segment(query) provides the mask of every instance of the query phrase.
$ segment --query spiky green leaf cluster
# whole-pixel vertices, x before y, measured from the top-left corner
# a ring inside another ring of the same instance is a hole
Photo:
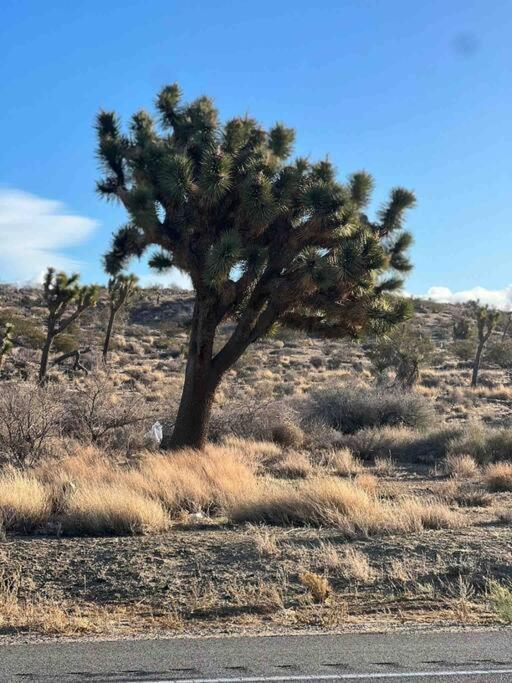
[[[486,305],[482,305],[477,301],[470,301],[467,306],[470,313],[473,317],[476,323],[477,330],[479,341],[485,343],[490,336],[495,327],[500,320],[502,315],[501,312]]]
[[[57,272],[52,268],[48,268],[43,283],[43,297],[49,313],[49,323],[55,334],[61,333],[88,308],[95,306],[98,300],[99,288],[94,285],[80,286],[79,281],[79,274],[68,275],[63,272]]]
[[[135,293],[137,289],[138,279],[134,274],[119,274],[110,278],[108,284],[108,289],[110,304],[113,310],[117,312]]]
[[[200,300],[209,304],[208,321],[217,324],[230,315],[239,322],[233,336],[240,347],[268,331],[277,320],[319,333],[359,335],[371,328],[384,328],[408,316],[408,307],[395,294],[402,284],[400,276],[411,268],[406,253],[412,238],[403,228],[405,213],[415,202],[414,193],[402,188],[393,188],[389,201],[380,209],[374,222],[363,213],[371,198],[373,179],[365,170],[350,175],[345,183],[338,180],[335,168],[328,159],[315,163],[303,158],[290,160],[295,132],[279,123],[266,132],[252,117],[238,117],[221,124],[212,100],[203,96],[189,103],[183,102],[180,88],[175,84],[164,87],[155,99],[160,121],[155,123],[145,111],[136,113],[125,135],[115,114],[102,112],[97,117],[98,153],[105,175],[97,184],[100,194],[119,200],[127,210],[131,221],[119,230],[105,259],[106,271],[115,275],[125,267],[132,256],[140,257],[147,249],[158,247],[149,264],[160,270],[174,266],[189,275]]]

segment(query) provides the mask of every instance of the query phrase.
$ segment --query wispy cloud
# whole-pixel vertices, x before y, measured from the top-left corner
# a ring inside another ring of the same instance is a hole
[[[34,282],[39,280],[48,266],[69,270],[80,268],[80,263],[61,252],[61,250],[79,244],[88,238],[97,226],[97,222],[85,217],[67,213],[62,202],[43,198],[18,190],[0,188],[0,281],[23,282]]]
[[[169,272],[161,274],[152,272],[140,275],[139,276],[139,285],[142,287],[148,287],[161,286],[166,288],[175,286],[184,289],[192,289],[190,278],[175,268],[171,268]]]
[[[494,308],[507,311],[512,310],[512,284],[501,289],[492,290],[479,286],[463,291],[453,292],[450,288],[442,286],[435,286],[430,288],[424,297],[442,303],[463,303],[471,300],[486,304]]]

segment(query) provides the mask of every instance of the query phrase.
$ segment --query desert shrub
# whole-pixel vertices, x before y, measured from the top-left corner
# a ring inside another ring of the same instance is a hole
[[[389,457],[402,462],[419,463],[431,463],[445,457],[449,443],[460,432],[458,428],[443,427],[422,432],[403,427],[371,427],[359,431],[353,434],[344,435],[339,442],[349,448],[359,457],[366,460]]]
[[[488,586],[488,596],[492,609],[507,623],[512,623],[512,582],[508,585],[504,585],[494,580],[490,580]]]
[[[444,471],[450,476],[457,478],[470,478],[476,476],[478,473],[478,466],[475,460],[471,455],[463,454],[451,454],[446,457],[444,464]]]
[[[13,338],[16,345],[34,349],[40,349],[45,340],[45,333],[43,327],[27,317],[19,315],[15,309],[0,309],[0,327],[11,322],[14,326],[14,333]]]
[[[354,476],[363,470],[363,465],[353,454],[348,448],[343,448],[329,451],[322,456],[321,464],[331,470],[335,475],[343,477],[349,477]]]
[[[298,413],[287,400],[280,400],[269,402],[249,401],[245,399],[241,401],[230,401],[228,405],[215,406],[210,423],[209,434],[210,440],[217,442],[231,436],[258,441],[272,441],[272,434],[274,426],[282,424],[296,425],[300,422]]]
[[[470,338],[474,333],[471,321],[467,318],[459,318],[454,321],[452,328],[452,335],[454,340],[466,340]]]
[[[512,429],[499,429],[477,424],[470,424],[457,436],[450,440],[447,451],[452,455],[470,455],[475,459],[478,464],[485,464],[501,460],[508,460],[512,459]]]
[[[66,434],[83,441],[130,452],[143,446],[145,434],[156,417],[138,392],[118,389],[107,374],[97,372],[70,386],[65,393],[66,410],[62,428]]]
[[[432,408],[422,396],[409,392],[401,392],[361,387],[353,388],[332,386],[314,391],[310,396],[308,411],[308,418],[323,421],[329,426],[346,434],[354,433],[361,429],[369,427],[396,426],[406,426],[421,429],[425,428],[432,422],[433,416]]]
[[[52,438],[60,433],[64,412],[60,389],[50,386],[42,387],[30,382],[21,382],[3,382],[0,394],[0,461],[9,462],[17,466],[33,464],[51,449]]]
[[[324,357],[320,356],[312,356],[310,359],[310,363],[314,368],[319,369],[325,366],[325,361]]]
[[[407,388],[412,387],[419,378],[420,367],[428,362],[434,350],[433,342],[408,322],[396,327],[388,334],[378,338],[369,346],[367,354],[373,366],[374,372],[381,381],[387,379],[387,372],[393,373],[394,382],[398,385]]]
[[[512,367],[512,340],[508,339],[503,341],[489,343],[485,349],[484,355],[485,361],[498,365],[500,367],[507,369]]]
[[[498,463],[490,464],[486,469],[484,476],[484,479],[487,489],[492,492],[512,491],[512,462],[500,462]]]
[[[450,349],[454,355],[464,361],[473,361],[475,353],[476,343],[473,339],[456,340],[450,345]]]
[[[63,354],[76,350],[80,346],[79,339],[72,334],[62,333],[56,337],[53,343],[52,347],[52,351]]]
[[[276,443],[284,447],[295,448],[300,448],[304,442],[304,435],[302,429],[298,426],[290,422],[282,422],[274,426],[272,430],[272,440]]]

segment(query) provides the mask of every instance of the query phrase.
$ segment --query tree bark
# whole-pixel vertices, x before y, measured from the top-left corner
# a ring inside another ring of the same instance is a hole
[[[183,391],[174,429],[171,438],[166,438],[165,433],[162,443],[162,447],[174,450],[187,447],[202,449],[206,443],[210,418],[215,392],[218,385],[218,380],[211,370],[207,370],[195,359],[191,359],[188,364]]]
[[[46,340],[42,350],[39,373],[39,383],[44,385],[46,378],[48,366],[49,356],[52,344],[54,337],[53,331],[48,330],[48,332]]]
[[[189,447],[202,450],[206,443],[211,412],[215,393],[223,373],[217,371],[212,364],[213,346],[217,323],[214,312],[208,304],[196,298],[190,336],[188,357],[183,390],[172,436],[164,432],[161,448],[174,450]]]
[[[481,357],[482,353],[485,343],[480,342],[478,346],[474,362],[472,376],[471,387],[477,387],[479,369],[480,367]]]
[[[107,358],[109,349],[113,326],[116,314],[115,308],[110,310],[110,315],[109,319],[105,338],[104,342],[102,355],[103,363],[106,364],[107,362]]]

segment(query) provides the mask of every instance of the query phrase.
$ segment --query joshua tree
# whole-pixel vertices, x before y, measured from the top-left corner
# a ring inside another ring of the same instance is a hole
[[[414,193],[398,187],[392,190],[390,199],[372,222],[364,212],[374,186],[368,172],[353,173],[344,184],[337,181],[334,167],[327,159],[314,164],[302,157],[288,163],[295,132],[279,123],[266,132],[252,117],[234,118],[221,125],[213,102],[206,96],[184,105],[176,84],[164,87],[155,101],[160,117],[160,130],[144,110],[133,115],[128,135],[122,132],[116,114],[102,111],[97,117],[98,153],[105,175],[96,186],[102,196],[122,202],[131,220],[115,234],[110,252],[105,257],[105,269],[111,274],[119,273],[133,255],[140,257],[148,248],[157,247],[149,265],[160,271],[174,266],[189,276],[196,292],[183,391],[173,434],[164,434],[163,447],[204,446],[213,398],[221,378],[251,344],[279,323],[326,336],[359,336],[368,329],[382,331],[410,315],[410,306],[393,293],[403,284],[398,274],[412,268],[405,253],[411,242],[410,234],[402,230],[405,211],[415,203]],[[215,330],[226,319],[235,320],[234,329],[224,346],[214,353]]]
[[[477,325],[478,343],[473,368],[471,386],[476,387],[478,382],[478,376],[482,354],[485,346],[501,316],[500,312],[489,308],[488,306],[482,306],[477,302],[470,302],[470,309],[473,315]]]
[[[135,292],[138,280],[135,275],[129,275],[117,274],[110,278],[108,283],[109,303],[109,317],[106,334],[103,347],[103,362],[106,363],[110,344],[112,331],[116,316],[119,311]]]
[[[39,381],[42,385],[46,379],[49,356],[54,339],[68,328],[86,309],[96,305],[98,294],[98,288],[92,285],[83,287],[78,284],[79,274],[74,274],[70,276],[63,272],[56,273],[53,268],[48,268],[43,285],[43,298],[48,310],[48,316],[46,322],[47,333],[42,352],[39,374]]]
[[[0,369],[1,369],[5,358],[11,350],[13,345],[13,338],[14,326],[10,323],[6,323],[3,330],[0,333]]]

